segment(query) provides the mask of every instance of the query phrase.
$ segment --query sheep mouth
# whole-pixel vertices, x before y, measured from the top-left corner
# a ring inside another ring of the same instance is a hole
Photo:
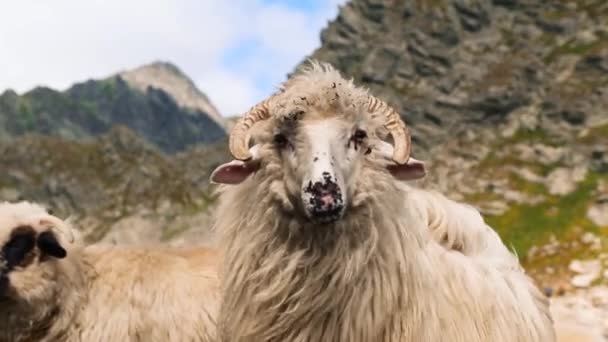
[[[335,222],[341,219],[343,215],[344,210],[344,206],[337,206],[333,208],[328,210],[317,210],[314,208],[308,211],[309,217],[313,222],[317,223],[326,224]]]

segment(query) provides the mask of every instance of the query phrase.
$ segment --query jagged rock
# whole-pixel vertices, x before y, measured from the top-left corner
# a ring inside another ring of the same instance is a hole
[[[596,146],[593,150],[591,156],[591,168],[596,171],[602,173],[608,173],[608,147],[604,146]]]
[[[598,237],[594,234],[590,232],[585,232],[581,237],[581,242],[587,245],[595,244],[595,243],[599,242],[599,237]]]
[[[491,93],[473,97],[472,102],[469,106],[472,110],[483,112],[483,119],[493,118],[494,119],[501,119],[509,113],[517,108],[528,104],[529,100],[524,94],[519,94],[508,92],[496,94]]]
[[[469,31],[476,32],[480,30],[490,22],[488,13],[486,11],[483,7],[483,2],[467,0],[454,0],[454,7],[457,11],[459,15],[460,21],[464,29]]]
[[[585,179],[587,172],[587,166],[579,166],[572,169],[564,168],[558,168],[553,171],[548,175],[547,180],[547,186],[550,194],[555,195],[565,195],[572,192],[576,189],[577,183]]]
[[[583,261],[579,260],[572,260],[569,266],[569,268],[572,272],[579,273],[571,279],[571,284],[576,287],[581,288],[589,287],[591,284],[593,282],[599,278],[601,270],[601,262],[598,260],[587,260]]]
[[[507,211],[509,207],[505,202],[499,201],[489,201],[491,202],[486,202],[482,204],[479,208],[482,214],[487,215],[500,215]]]
[[[545,182],[545,179],[531,171],[527,168],[522,168],[510,167],[509,170],[528,182],[537,183],[541,184]]]
[[[583,112],[579,110],[562,110],[560,114],[565,121],[573,125],[581,125],[585,123],[586,118],[586,114]]]
[[[599,272],[601,268],[601,264],[599,260],[578,260],[576,259],[571,261],[568,267],[570,271],[581,274],[590,273],[594,274]]]
[[[395,67],[398,60],[398,52],[383,48],[382,49],[378,49],[370,54],[363,64],[362,75],[363,81],[368,82],[380,83],[381,84],[385,83],[394,72]]]
[[[519,158],[523,160],[532,162],[536,162],[540,163],[544,165],[548,165],[555,164],[563,160],[567,151],[566,147],[555,147],[542,144],[521,144],[517,144],[513,146],[514,151]]]
[[[579,294],[573,294],[562,297],[554,297],[551,299],[550,308],[552,316],[555,322],[555,329],[560,341],[601,342],[605,341],[604,334],[605,329],[603,320],[606,315],[605,310],[594,307],[590,300],[583,295]]]
[[[10,187],[6,188],[0,189],[0,201],[16,201],[20,199],[22,195],[21,194],[17,189]]]
[[[599,274],[592,273],[588,273],[586,274],[582,274],[574,276],[571,280],[571,284],[576,287],[579,288],[586,288],[590,286],[592,282],[598,279],[599,278]]]
[[[123,72],[119,74],[127,83],[145,93],[150,88],[156,88],[161,89],[173,97],[178,104],[184,107],[192,109],[201,113],[205,113],[217,123],[221,126],[225,126],[225,120],[206,95],[202,93],[190,79],[179,69],[173,64],[165,62],[156,62]]]
[[[587,212],[587,218],[593,222],[596,225],[600,227],[608,227],[608,197],[604,198],[601,198],[597,200],[595,204],[590,207]]]

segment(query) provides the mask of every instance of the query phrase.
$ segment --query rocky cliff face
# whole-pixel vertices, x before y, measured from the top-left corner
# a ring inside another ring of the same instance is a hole
[[[227,156],[227,141],[222,140],[214,145],[199,145],[169,156],[158,151],[153,145],[124,126],[117,126],[90,142],[76,142],[56,137],[30,134],[17,138],[0,140],[0,151],[2,170],[0,178],[0,200],[29,200],[42,203],[61,217],[71,217],[83,231],[88,241],[118,241],[122,243],[162,241],[208,243],[209,208],[215,200],[208,183],[209,174]]]
[[[547,284],[569,278],[568,261],[575,258],[594,258],[607,249],[605,237],[608,190],[608,2],[597,0],[548,1],[518,0],[353,0],[342,7],[339,15],[322,33],[322,46],[309,56],[331,63],[398,109],[410,126],[414,141],[414,156],[427,161],[431,174],[422,185],[440,190],[453,198],[464,200],[480,208],[488,221],[519,254],[532,273]]]
[[[227,157],[226,122],[204,94],[176,67],[168,63],[158,62],[114,75],[102,80],[92,80],[74,85],[64,93],[46,88],[37,88],[20,96],[10,90],[0,95],[0,200],[14,201],[23,199],[39,202],[49,207],[61,217],[71,217],[89,241],[134,242],[208,243],[212,240],[208,233],[210,209],[214,201],[208,182],[210,171]]]
[[[213,143],[226,136],[224,122],[210,102],[177,67],[166,63],[154,63],[101,80],[91,80],[77,84],[63,93],[47,88],[37,88],[20,96],[9,90],[0,95],[0,135],[19,136],[28,133],[36,133],[78,141],[86,141],[105,133],[117,124],[128,127],[164,152],[173,153],[199,143]]]
[[[607,40],[608,4],[602,1],[551,2],[516,0],[425,0],[403,1],[381,0],[354,0],[343,6],[337,19],[321,32],[322,47],[313,53],[312,57],[330,62],[394,105],[415,128],[413,134],[420,153],[451,139],[471,127],[490,126],[505,122],[513,111],[531,106],[539,110],[537,118],[556,123],[563,123],[576,127],[597,119],[606,100],[606,78],[600,75],[608,71]]]

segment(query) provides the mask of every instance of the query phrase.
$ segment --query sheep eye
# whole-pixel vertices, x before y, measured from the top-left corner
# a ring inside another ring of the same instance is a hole
[[[276,145],[280,148],[284,148],[287,145],[288,141],[284,134],[276,134],[273,140],[275,144]]]
[[[361,129],[358,129],[354,132],[353,137],[356,139],[360,141],[366,138],[367,136],[367,132]]]
[[[363,140],[367,137],[367,132],[361,129],[357,129],[353,134],[350,139],[348,145],[350,148],[351,144],[355,147],[353,148],[358,151],[359,147],[363,144]]]

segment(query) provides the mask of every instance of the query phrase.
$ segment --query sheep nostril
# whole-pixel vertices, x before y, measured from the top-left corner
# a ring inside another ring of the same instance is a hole
[[[327,210],[333,207],[336,201],[336,198],[331,194],[329,192],[318,197],[318,201],[320,202],[320,206],[319,207],[324,210]]]

